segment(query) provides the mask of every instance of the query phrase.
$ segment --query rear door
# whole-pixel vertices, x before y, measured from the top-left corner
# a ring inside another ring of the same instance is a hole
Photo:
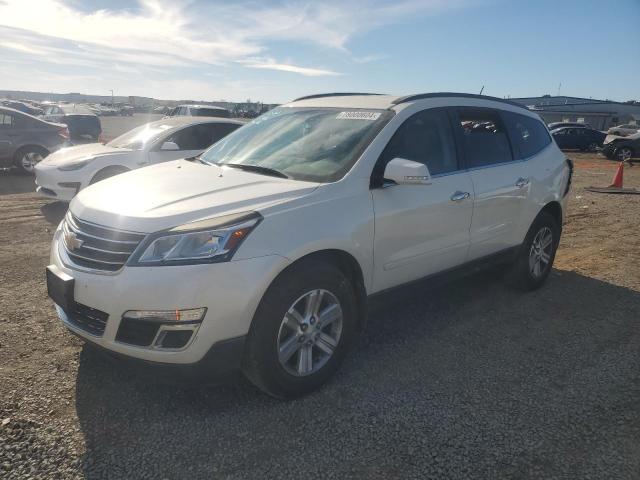
[[[525,206],[529,190],[529,181],[526,164],[517,160],[505,123],[498,109],[461,107],[455,109],[453,122],[456,133],[473,186],[475,194],[472,220],[470,230],[470,238],[469,261],[498,252],[512,246],[518,219]]]
[[[465,262],[469,245],[469,234],[473,205],[473,190],[469,174],[460,168],[449,117],[445,108],[423,110],[407,119],[398,129],[389,142],[375,166],[372,179],[372,195],[375,213],[374,260],[374,290],[379,291],[459,265]],[[428,166],[432,179],[429,185],[396,185],[384,181],[383,173],[387,163],[395,158],[401,158],[423,163]]]

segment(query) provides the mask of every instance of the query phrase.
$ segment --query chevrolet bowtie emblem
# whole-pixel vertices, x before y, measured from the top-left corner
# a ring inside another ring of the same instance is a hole
[[[64,241],[65,245],[69,251],[73,251],[82,247],[83,243],[83,240],[79,239],[75,233],[71,232],[65,232],[64,237]]]

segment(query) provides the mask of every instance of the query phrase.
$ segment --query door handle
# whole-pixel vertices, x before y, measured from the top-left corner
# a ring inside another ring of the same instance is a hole
[[[515,184],[518,188],[522,188],[529,184],[530,180],[527,178],[519,177]]]
[[[464,200],[470,197],[470,193],[468,192],[456,191],[451,197],[451,201],[458,202]]]

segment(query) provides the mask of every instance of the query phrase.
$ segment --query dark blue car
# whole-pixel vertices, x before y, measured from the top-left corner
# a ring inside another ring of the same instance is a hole
[[[598,150],[602,145],[606,137],[605,133],[590,128],[580,127],[563,127],[550,131],[558,146],[562,149],[573,149],[594,152]]]

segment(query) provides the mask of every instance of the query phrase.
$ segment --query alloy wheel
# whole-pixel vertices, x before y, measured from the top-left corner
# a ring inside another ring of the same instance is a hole
[[[32,173],[36,164],[43,160],[43,156],[37,152],[28,152],[21,157],[20,163],[22,168],[27,172]]]
[[[619,149],[617,153],[618,155],[618,159],[622,161],[626,161],[630,159],[632,157],[632,153],[630,149],[626,147],[622,147],[624,148]]]
[[[342,332],[343,322],[343,313],[338,299],[329,290],[317,289],[308,292],[297,299],[289,309],[282,320],[277,339],[278,358],[281,366],[290,374],[296,376],[305,376],[316,372],[322,368],[333,355],[339,343]]]
[[[545,226],[536,234],[531,246],[529,256],[529,271],[534,278],[538,278],[542,276],[550,266],[550,262],[553,249],[553,234],[550,228]]]

